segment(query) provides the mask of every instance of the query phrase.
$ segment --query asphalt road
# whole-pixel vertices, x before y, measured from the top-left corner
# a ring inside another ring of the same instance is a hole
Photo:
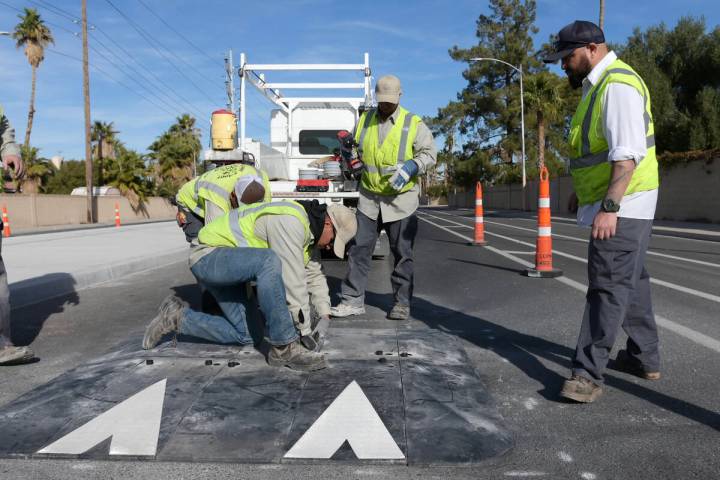
[[[190,464],[128,461],[34,460],[0,460],[0,478],[517,478],[642,479],[717,478],[720,466],[720,385],[716,373],[720,371],[720,237],[695,233],[692,238],[679,238],[673,230],[659,230],[652,240],[647,266],[654,281],[652,287],[655,312],[660,326],[663,379],[651,383],[617,371],[607,371],[605,395],[593,405],[569,404],[556,396],[568,372],[583,309],[588,231],[563,220],[553,222],[554,264],[565,272],[559,279],[531,279],[521,273],[533,260],[536,221],[528,215],[498,214],[485,216],[488,247],[471,247],[473,217],[468,210],[429,209],[420,211],[420,229],[416,245],[416,283],[412,326],[442,330],[457,336],[515,436],[515,449],[480,466],[398,467],[371,465],[276,465]],[[31,344],[42,360],[32,365],[2,369],[1,405],[96,356],[133,334],[141,332],[164,296],[172,290],[197,303],[193,279],[183,261],[173,265],[13,311],[17,341]],[[367,298],[368,315],[361,321],[373,326],[392,322],[382,319],[391,303],[388,260],[374,262]],[[344,273],[345,263],[329,260],[325,265],[331,287],[336,290]],[[625,344],[621,333],[617,346]]]

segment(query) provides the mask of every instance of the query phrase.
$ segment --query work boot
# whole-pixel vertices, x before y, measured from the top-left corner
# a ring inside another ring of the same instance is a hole
[[[287,345],[281,346],[272,346],[268,355],[268,364],[277,367],[287,367],[294,370],[301,371],[312,371],[324,369],[327,365],[325,358],[322,354],[313,352],[304,347],[301,342],[297,340]]]
[[[611,366],[616,369],[639,377],[648,380],[659,380],[661,376],[660,371],[650,371],[645,368],[638,359],[632,356],[625,350],[619,350],[617,355]]]
[[[398,303],[396,303],[388,314],[386,318],[393,320],[405,320],[409,319],[410,309],[409,305],[405,305]]]
[[[356,315],[360,315],[365,314],[365,310],[364,305],[358,306],[354,306],[346,302],[342,302],[335,307],[331,307],[330,316],[339,318],[351,316]]]
[[[564,382],[564,384],[559,396],[581,403],[591,403],[597,399],[602,393],[602,387],[588,379],[579,375],[572,375],[572,377]]]
[[[182,319],[182,311],[188,304],[172,294],[165,298],[159,307],[157,316],[148,324],[143,340],[143,349],[149,349],[154,348],[165,334],[179,331],[180,326]]]
[[[28,363],[36,357],[33,352],[28,346],[16,346],[11,345],[0,348],[0,365],[6,366],[23,364]]]

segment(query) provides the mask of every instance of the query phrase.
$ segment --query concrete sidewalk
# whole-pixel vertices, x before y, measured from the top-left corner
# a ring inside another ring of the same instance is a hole
[[[2,254],[8,274],[13,308],[29,305],[43,300],[75,291],[141,271],[153,269],[187,259],[188,244],[175,221],[108,228],[78,230],[11,237],[2,240]]]

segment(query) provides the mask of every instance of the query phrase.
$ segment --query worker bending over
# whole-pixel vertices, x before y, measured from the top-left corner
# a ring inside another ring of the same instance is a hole
[[[303,370],[313,370],[326,367],[324,357],[311,351],[317,345],[312,337],[311,304],[319,316],[327,320],[330,309],[329,290],[319,260],[320,250],[333,249],[336,255],[343,257],[346,243],[352,239],[357,229],[355,216],[344,206],[322,206],[314,202],[279,201],[242,206],[206,225],[199,233],[199,245],[191,254],[191,271],[201,285],[208,289],[218,301],[225,317],[194,311],[184,302],[172,295],[164,301],[157,316],[148,326],[143,344],[146,349],[154,347],[163,335],[174,331],[225,344],[248,344],[253,341],[247,329],[246,312],[248,301],[245,283],[256,279],[260,307],[266,319],[269,343],[273,345],[267,359],[271,365]]]
[[[270,202],[271,196],[268,177],[266,173],[250,165],[237,163],[219,167],[205,173],[184,184],[177,193],[176,200],[178,207],[177,221],[179,226],[183,229],[188,242],[192,243],[197,237],[199,230],[206,224],[231,210],[230,198],[233,191],[239,203],[249,204],[261,201]],[[259,183],[261,188],[255,187],[246,192],[245,200],[241,199],[242,195],[238,193],[238,189],[244,189],[252,181]]]

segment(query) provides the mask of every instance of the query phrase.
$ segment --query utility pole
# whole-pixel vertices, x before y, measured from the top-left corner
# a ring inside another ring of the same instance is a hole
[[[85,170],[87,195],[87,219],[88,223],[94,223],[95,219],[93,204],[93,186],[92,163],[92,156],[90,139],[91,137],[91,129],[90,125],[91,121],[90,104],[89,79],[89,73],[87,14],[87,0],[81,0],[82,32],[83,62],[83,84],[84,104],[85,126],[85,142],[86,166]]]
[[[602,31],[604,28],[605,6],[605,0],[600,0],[599,15],[599,27]]]
[[[225,82],[226,86],[227,95],[228,99],[227,108],[230,112],[235,113],[235,93],[233,75],[234,71],[233,66],[233,59],[232,50],[229,50],[228,54],[225,59],[225,63],[226,73],[227,77]]]

